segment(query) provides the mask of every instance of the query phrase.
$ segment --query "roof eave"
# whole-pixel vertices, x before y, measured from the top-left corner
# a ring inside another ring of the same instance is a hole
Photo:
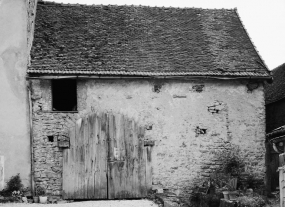
[[[132,78],[137,79],[154,79],[152,78],[159,79],[212,79],[227,80],[246,79],[264,81],[269,81],[273,78],[269,76],[232,76],[210,75],[159,75],[152,74],[148,75],[139,75],[123,74],[119,75],[109,74],[95,74],[97,75],[91,74],[55,74],[33,73],[28,73],[27,79],[59,79],[72,78],[93,79],[128,79]]]

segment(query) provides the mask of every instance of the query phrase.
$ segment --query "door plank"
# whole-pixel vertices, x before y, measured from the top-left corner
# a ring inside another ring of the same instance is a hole
[[[80,144],[80,132],[82,121],[82,119],[81,119],[77,122],[77,126],[75,142],[75,153],[76,151],[75,160],[75,177],[76,181],[74,191],[74,198],[79,198],[79,192],[78,194],[79,189],[80,179],[79,175],[80,165],[80,158],[81,160],[80,153],[80,147],[82,147],[78,144]]]
[[[144,197],[147,195],[146,186],[146,164],[145,155],[144,138],[144,128],[138,126],[138,159],[139,163],[138,164],[139,168],[138,173],[138,178],[139,184],[138,182],[139,188],[139,195],[140,197]]]
[[[78,138],[77,136],[79,149],[79,163],[78,168],[77,166],[79,172],[77,176],[79,180],[78,189],[79,190],[75,193],[78,194],[77,198],[82,199],[83,199],[83,181],[84,177],[83,172],[84,152],[83,147],[84,131],[85,119],[83,119],[80,128],[79,132],[80,134]]]
[[[126,182],[127,187],[126,190],[128,193],[128,198],[132,198],[133,196],[134,191],[133,184],[133,161],[132,157],[133,151],[133,142],[130,132],[131,134],[131,129],[130,131],[131,126],[131,122],[126,118],[124,120],[125,144],[126,150],[126,168],[127,173]]]
[[[146,189],[147,193],[151,190],[152,186],[152,167],[151,162],[152,164],[152,155],[151,157],[152,151],[152,147],[150,146],[146,146],[145,148],[146,152],[145,156],[146,162]]]
[[[98,196],[102,197],[107,198],[107,175],[106,177],[107,169],[107,156],[108,148],[106,143],[107,139],[108,124],[106,123],[107,119],[107,115],[103,113],[101,113],[100,127],[99,130],[100,135],[98,141],[98,146],[97,144],[99,154],[98,155],[97,159],[99,164],[97,169],[97,173],[99,181],[99,192]]]

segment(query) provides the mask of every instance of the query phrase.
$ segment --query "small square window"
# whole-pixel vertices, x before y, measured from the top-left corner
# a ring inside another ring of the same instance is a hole
[[[47,136],[48,138],[49,143],[50,142],[54,142],[54,137],[52,136]]]
[[[76,80],[72,79],[61,79],[59,80],[52,80],[52,111],[77,111],[77,84]]]

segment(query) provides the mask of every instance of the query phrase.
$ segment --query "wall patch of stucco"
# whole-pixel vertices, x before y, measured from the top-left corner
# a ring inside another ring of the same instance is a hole
[[[22,62],[18,60],[25,56],[22,54],[20,54],[20,48],[11,47],[7,49],[0,55],[2,59],[5,71],[5,74],[11,90],[16,98],[22,102],[23,102],[25,101],[24,96],[25,98],[26,89],[25,91],[26,86],[24,81],[22,80],[25,76],[23,73],[22,68],[25,68],[25,62],[26,61]]]

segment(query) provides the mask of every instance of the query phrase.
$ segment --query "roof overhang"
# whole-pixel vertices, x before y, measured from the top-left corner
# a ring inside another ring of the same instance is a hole
[[[82,75],[84,74],[78,75],[67,75],[57,74],[59,75],[53,74],[28,74],[27,79],[182,79],[186,80],[197,79],[208,79],[229,80],[247,80],[266,81],[270,81],[272,77],[260,76],[224,76],[202,75],[151,75]]]

